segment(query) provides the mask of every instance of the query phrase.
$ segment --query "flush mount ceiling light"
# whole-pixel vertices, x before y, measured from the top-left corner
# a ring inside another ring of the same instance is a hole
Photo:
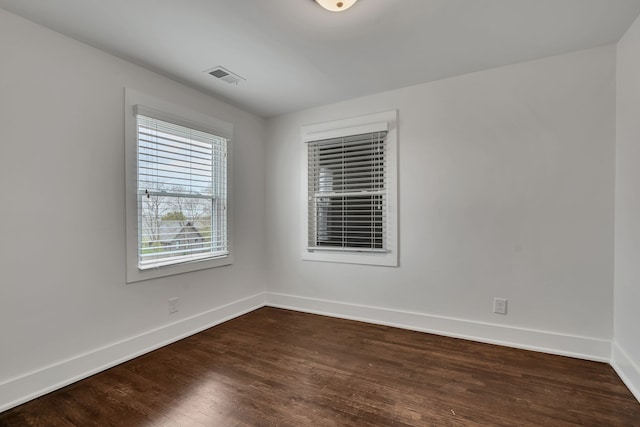
[[[337,12],[343,11],[351,7],[357,0],[344,0],[340,1],[336,0],[314,0],[324,8],[330,11]]]

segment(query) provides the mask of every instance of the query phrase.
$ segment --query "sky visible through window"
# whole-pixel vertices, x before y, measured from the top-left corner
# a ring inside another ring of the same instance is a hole
[[[226,161],[227,139],[201,131],[143,116],[138,116],[138,186],[139,208],[139,262],[141,267],[199,259],[226,251]]]

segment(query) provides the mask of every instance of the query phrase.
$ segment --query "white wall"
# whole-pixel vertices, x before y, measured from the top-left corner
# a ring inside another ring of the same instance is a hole
[[[609,46],[457,77],[285,115],[267,121],[267,202],[268,304],[421,329],[608,361],[612,334],[615,104],[615,46]],[[312,262],[300,260],[301,153],[300,128],[304,125],[392,109],[399,109],[400,268],[391,268]],[[493,296],[509,298],[508,316],[492,314]]]
[[[640,350],[633,328],[640,323],[632,301],[638,301],[638,223],[637,169],[639,92],[638,22],[619,46],[617,175],[614,171],[616,47],[610,46],[481,72],[303,111],[265,121],[210,97],[0,10],[0,176],[4,201],[0,209],[0,410],[131,356],[263,304],[266,283],[268,304],[348,317],[608,361],[613,328],[614,174],[618,177],[616,227],[616,302],[614,359],[620,372],[637,376]],[[130,87],[235,124],[235,262],[233,266],[125,285],[124,142],[123,87]],[[391,268],[310,262],[300,260],[301,176],[300,129],[303,125],[398,108],[399,114],[400,268]],[[493,315],[491,305],[494,295],[510,299],[508,316]],[[180,297],[180,313],[167,315],[167,299]]]
[[[640,18],[632,26],[618,44],[617,67],[617,126],[616,159],[615,244],[615,288],[613,365],[635,395],[640,401]]]
[[[2,188],[0,218],[0,410],[38,392],[77,376],[262,304],[264,289],[264,193],[263,120],[160,76],[24,20],[0,9],[0,181]],[[235,265],[126,285],[125,282],[124,134],[124,87],[129,87],[235,124]],[[180,312],[169,316],[167,299],[178,296]]]

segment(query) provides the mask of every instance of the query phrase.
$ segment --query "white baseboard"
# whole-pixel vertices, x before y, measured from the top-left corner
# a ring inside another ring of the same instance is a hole
[[[612,347],[612,352],[611,365],[628,388],[638,401],[640,402],[640,368],[628,355],[614,339]]]
[[[425,314],[272,293],[261,293],[161,327],[53,364],[0,383],[0,412],[8,409],[149,352],[264,306],[269,306],[384,325],[524,349],[611,363],[623,380],[639,400],[640,370],[619,347],[614,345],[613,361],[611,357],[611,342],[607,340],[497,325]]]
[[[198,314],[124,340],[104,346],[11,379],[0,384],[0,412],[1,412],[119,364],[239,316],[264,306],[264,293],[256,295]]]
[[[611,342],[608,340],[520,328],[431,315],[426,314],[359,305],[274,293],[266,293],[266,305],[268,306],[378,324],[482,342],[602,362],[610,362],[611,350]]]

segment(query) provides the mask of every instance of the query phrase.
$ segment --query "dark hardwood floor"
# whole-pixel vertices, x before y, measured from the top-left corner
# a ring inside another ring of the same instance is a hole
[[[271,308],[262,308],[0,414],[0,426],[333,426],[640,426],[640,405],[607,364],[537,353],[398,329]]]

